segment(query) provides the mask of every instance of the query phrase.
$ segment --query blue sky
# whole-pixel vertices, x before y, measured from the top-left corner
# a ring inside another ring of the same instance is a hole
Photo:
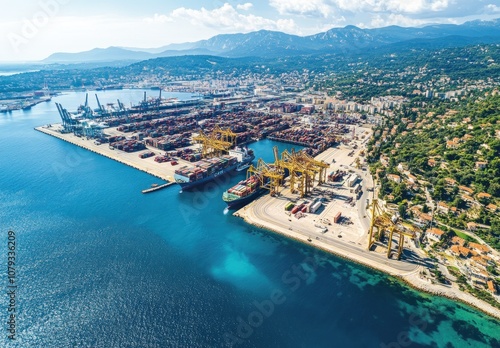
[[[18,0],[3,6],[0,15],[0,61],[17,61],[40,60],[55,52],[77,52],[99,47],[119,46],[152,48],[177,43],[206,39],[218,34],[227,33],[248,32],[263,29],[276,30],[299,35],[309,35],[337,27],[355,25],[366,29],[390,25],[411,26],[439,23],[459,24],[468,20],[481,19],[487,20],[500,17],[500,0],[280,0],[228,1],[212,0],[207,1],[189,0],[143,0],[139,1],[95,0]]]

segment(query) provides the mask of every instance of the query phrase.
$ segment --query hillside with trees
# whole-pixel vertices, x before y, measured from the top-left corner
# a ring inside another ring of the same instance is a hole
[[[444,100],[425,100],[417,97],[408,105],[400,109],[393,118],[377,129],[374,138],[369,145],[369,160],[373,173],[377,175],[381,186],[380,197],[399,206],[400,213],[405,217],[415,219],[422,214],[431,214],[436,221],[452,229],[472,231],[491,246],[500,251],[500,96],[497,89],[486,93],[479,94],[472,91],[454,101]]]

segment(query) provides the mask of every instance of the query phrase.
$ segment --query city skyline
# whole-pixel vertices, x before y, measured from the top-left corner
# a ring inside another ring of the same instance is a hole
[[[213,0],[209,2],[193,0],[163,2],[158,0],[145,0],[139,3],[124,3],[116,1],[99,2],[92,0],[83,3],[72,0],[36,0],[10,4],[0,15],[0,61],[6,62],[31,61],[41,60],[56,52],[80,52],[99,47],[104,48],[112,46],[142,48],[155,48],[174,43],[191,42],[209,38],[219,34],[244,33],[265,29],[303,36],[325,31],[332,28],[353,25],[363,28],[373,28],[393,25],[417,27],[432,24],[459,24],[471,20],[490,20],[500,16],[500,7],[491,0],[468,1],[462,0],[423,0],[411,2],[392,0],[375,1],[367,0],[314,0],[305,2],[296,0],[228,1]]]

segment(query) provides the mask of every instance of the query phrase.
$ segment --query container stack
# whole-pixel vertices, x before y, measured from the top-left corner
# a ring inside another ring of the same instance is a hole
[[[175,174],[188,178],[190,182],[197,181],[211,176],[218,172],[226,170],[227,168],[236,164],[236,158],[229,156],[224,156],[215,158],[204,159],[197,162],[191,167],[184,167],[179,169],[175,171]]]

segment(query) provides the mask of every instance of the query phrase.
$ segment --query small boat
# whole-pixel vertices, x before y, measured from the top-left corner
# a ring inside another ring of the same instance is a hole
[[[251,162],[247,162],[249,163],[242,163],[237,166],[236,171],[238,171],[239,172],[244,170],[250,167],[251,166]]]

